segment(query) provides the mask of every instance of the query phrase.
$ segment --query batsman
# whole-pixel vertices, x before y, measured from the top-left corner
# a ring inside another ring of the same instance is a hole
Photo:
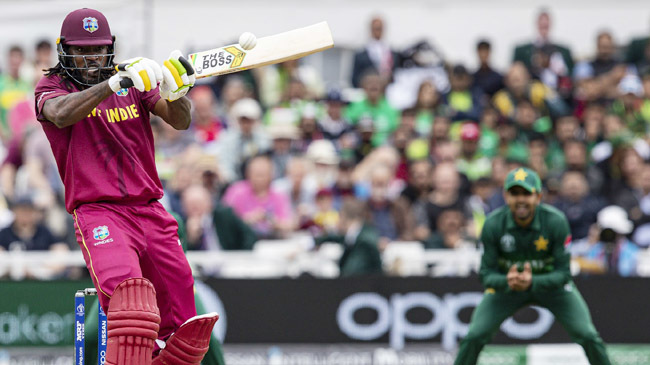
[[[469,365],[476,364],[480,351],[491,339],[503,321],[521,308],[528,305],[538,305],[549,309],[564,327],[572,339],[583,347],[591,365],[610,365],[604,344],[593,324],[587,305],[571,279],[570,270],[570,255],[568,249],[571,239],[568,221],[563,213],[551,206],[541,203],[542,192],[540,178],[534,171],[523,167],[509,171],[504,184],[505,206],[488,215],[481,234],[483,252],[479,274],[485,289],[484,297],[472,315],[468,333],[462,341],[455,361],[455,365]]]
[[[187,129],[191,120],[190,101],[184,96],[195,82],[195,71],[179,51],[174,51],[162,66],[150,59],[138,57],[116,64],[114,60],[115,39],[105,16],[97,10],[82,8],[69,13],[63,21],[57,45],[58,64],[49,70],[36,86],[35,95],[36,115],[50,143],[65,190],[65,207],[74,219],[77,239],[98,295],[99,301],[108,318],[106,365],[147,365],[152,364],[199,365],[207,350],[211,332],[218,318],[216,313],[196,316],[192,273],[179,241],[177,222],[158,201],[164,194],[155,166],[153,133],[150,124],[150,113],[157,115],[176,129]]]

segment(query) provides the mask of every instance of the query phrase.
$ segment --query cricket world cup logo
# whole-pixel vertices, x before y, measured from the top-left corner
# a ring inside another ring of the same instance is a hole
[[[83,19],[83,29],[91,33],[92,33],[98,30],[98,22],[96,18],[92,17],[87,17]]]
[[[95,240],[103,240],[107,237],[109,236],[109,231],[107,226],[99,226],[93,229],[93,236]]]

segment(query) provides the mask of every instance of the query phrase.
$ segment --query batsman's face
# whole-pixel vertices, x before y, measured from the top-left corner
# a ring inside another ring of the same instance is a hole
[[[535,208],[541,203],[541,194],[537,193],[532,193],[519,186],[514,186],[505,192],[505,199],[516,221],[526,222],[534,217]]]
[[[81,76],[87,80],[98,77],[100,72],[100,68],[107,66],[108,58],[106,56],[108,53],[108,46],[73,46],[75,45],[69,47],[69,54],[75,56],[74,59],[75,66],[81,71]]]

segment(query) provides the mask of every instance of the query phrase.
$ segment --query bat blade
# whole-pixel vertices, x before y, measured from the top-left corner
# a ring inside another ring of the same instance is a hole
[[[333,39],[327,22],[321,22],[313,25],[257,39],[257,45],[252,49],[247,51],[242,49],[238,44],[234,44],[188,55],[188,59],[195,69],[197,78],[201,78],[231,73],[260,67],[299,58],[334,47]]]

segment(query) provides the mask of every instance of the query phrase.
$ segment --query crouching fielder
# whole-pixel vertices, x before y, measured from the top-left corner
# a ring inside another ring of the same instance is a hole
[[[455,365],[476,365],[480,351],[488,343],[503,321],[524,306],[533,304],[548,308],[563,326],[574,341],[582,346],[590,363],[594,365],[610,365],[604,344],[592,322],[586,303],[571,280],[569,267],[570,259],[568,249],[571,239],[568,222],[564,214],[552,207],[541,203],[541,180],[535,172],[527,168],[518,168],[508,173],[504,186],[504,193],[507,206],[498,209],[487,218],[480,236],[484,250],[479,273],[485,289],[483,299],[472,315],[469,332],[461,342]]]
[[[107,365],[150,364],[155,353],[154,364],[199,364],[207,348],[211,331],[218,317],[215,313],[196,317],[191,271],[178,240],[176,220],[158,202],[164,193],[154,163],[154,143],[148,115],[152,112],[177,129],[187,129],[190,122],[190,102],[183,96],[194,83],[194,70],[178,51],[174,51],[163,67],[151,60],[140,57],[115,65],[114,60],[114,39],[105,16],[98,11],[84,8],[71,12],[63,22],[57,45],[59,63],[49,70],[36,86],[36,114],[49,140],[65,190],[65,208],[74,217],[77,239],[98,294],[101,305],[108,317]]]

